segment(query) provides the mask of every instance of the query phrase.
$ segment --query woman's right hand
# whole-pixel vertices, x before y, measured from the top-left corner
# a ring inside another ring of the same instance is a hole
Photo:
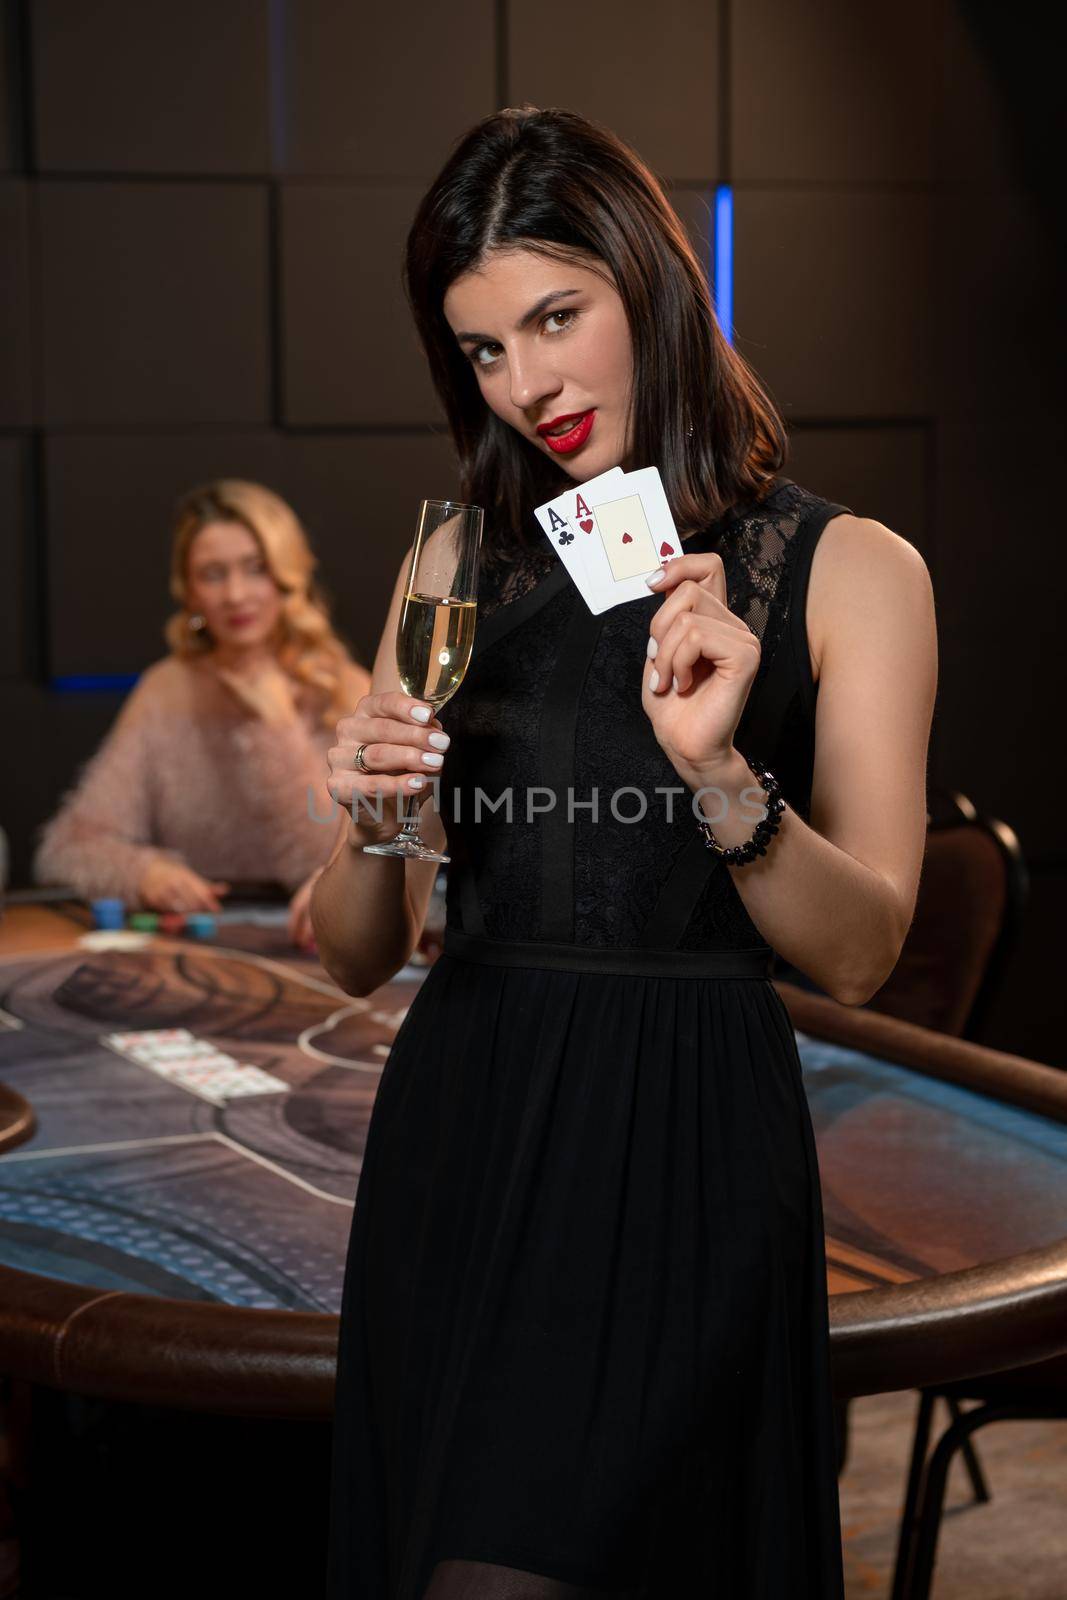
[[[363,842],[383,843],[395,837],[402,825],[398,812],[404,798],[426,799],[432,792],[432,779],[441,772],[449,739],[428,705],[397,690],[363,695],[352,714],[337,723],[337,745],[328,751],[329,777],[326,785],[331,796],[350,813],[354,829]],[[358,770],[354,759],[360,744],[366,744],[363,756],[370,773]],[[413,709],[430,714],[425,722],[411,716]],[[421,785],[413,783],[412,778],[421,778]]]
[[[142,906],[149,910],[186,912],[193,911],[219,912],[223,907],[218,896],[229,891],[230,886],[227,882],[207,880],[190,868],[181,863],[164,859],[150,862],[143,872],[138,884],[138,893]]]

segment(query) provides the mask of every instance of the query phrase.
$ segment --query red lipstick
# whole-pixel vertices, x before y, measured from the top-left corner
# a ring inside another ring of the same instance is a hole
[[[591,432],[596,414],[596,408],[581,413],[562,415],[539,426],[537,430],[548,446],[556,453],[569,453],[577,449],[586,442]],[[569,430],[556,437],[551,436],[550,431],[568,422],[575,424]]]

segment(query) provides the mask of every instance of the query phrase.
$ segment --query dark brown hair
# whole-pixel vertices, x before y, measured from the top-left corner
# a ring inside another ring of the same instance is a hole
[[[486,405],[469,358],[462,352],[443,313],[443,297],[457,277],[480,266],[491,249],[520,247],[612,275],[626,311],[633,349],[632,467],[657,465],[681,536],[705,527],[736,504],[762,498],[787,455],[784,421],[753,371],[726,340],[715,318],[704,273],[682,225],[655,176],[632,149],[608,130],[571,111],[523,106],[490,114],[463,136],[419,205],[406,242],[405,287],[433,380],[448,417],[460,465],[459,498],[486,507],[486,553],[512,559],[542,540],[531,510],[573,482],[556,462],[542,454]]]

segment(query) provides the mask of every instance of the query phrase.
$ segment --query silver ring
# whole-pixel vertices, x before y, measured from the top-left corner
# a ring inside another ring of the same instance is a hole
[[[365,762],[363,753],[367,747],[368,742],[361,743],[357,748],[354,760],[355,769],[369,775],[371,771]]]

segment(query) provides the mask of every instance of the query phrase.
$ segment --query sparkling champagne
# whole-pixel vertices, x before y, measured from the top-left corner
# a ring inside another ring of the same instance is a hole
[[[395,653],[402,688],[412,699],[422,701],[437,711],[460,688],[471,658],[476,625],[479,564],[484,518],[484,508],[452,500],[424,499],[419,502],[415,535],[396,632]],[[420,803],[429,793],[407,792],[411,784],[424,785],[425,775],[420,764],[398,794],[402,801],[400,833],[385,842],[362,845],[363,852],[438,863],[449,863],[450,856],[429,846],[419,833]]]
[[[475,635],[477,606],[476,601],[414,593],[405,596],[399,622],[397,640],[397,660],[400,679],[404,692],[437,708],[444,704],[461,684],[468,665]]]

